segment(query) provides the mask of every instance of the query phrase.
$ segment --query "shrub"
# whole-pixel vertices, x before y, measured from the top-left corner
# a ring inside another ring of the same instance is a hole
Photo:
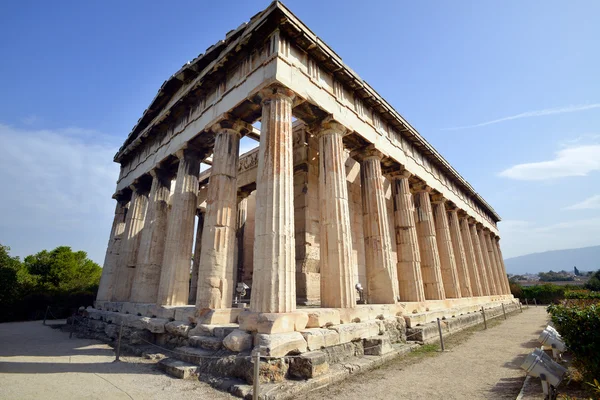
[[[569,288],[566,286],[560,286],[552,284],[545,284],[543,285],[538,285],[527,287],[523,287],[523,294],[524,298],[531,300],[536,299],[538,304],[549,304],[556,303],[564,298],[565,290]]]

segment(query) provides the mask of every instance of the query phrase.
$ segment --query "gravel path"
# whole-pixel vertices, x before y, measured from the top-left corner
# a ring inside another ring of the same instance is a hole
[[[364,374],[355,376],[341,383],[317,392],[310,393],[305,399],[309,400],[326,399],[330,400],[341,399],[345,400],[354,399],[458,399],[516,399],[526,375],[520,366],[525,356],[538,346],[537,338],[549,319],[544,307],[532,307],[521,313],[514,314],[506,321],[494,322],[494,326],[486,331],[477,329],[473,334],[461,333],[447,340],[447,353],[433,352],[418,354],[412,354],[403,359],[393,361],[378,369]]]
[[[43,325],[41,321],[10,323],[0,324],[0,399],[145,399],[171,398],[184,399],[234,399],[230,395],[218,391],[203,383],[196,381],[185,381],[172,378],[155,369],[152,363],[137,357],[120,357],[125,362],[113,363],[114,355],[112,348],[97,341],[86,339],[69,338],[69,334]]]

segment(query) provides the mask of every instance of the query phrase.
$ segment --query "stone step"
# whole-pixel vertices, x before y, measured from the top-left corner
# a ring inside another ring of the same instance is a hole
[[[179,360],[171,358],[164,358],[157,363],[158,368],[173,377],[181,379],[190,379],[197,378],[200,372],[200,367],[196,365],[192,364]]]
[[[195,327],[189,331],[189,336],[211,336],[223,339],[224,338],[239,327],[239,325],[234,323],[230,323],[228,324],[199,324]]]
[[[223,340],[220,338],[209,336],[190,336],[188,339],[190,346],[198,348],[202,348],[208,350],[212,350],[214,351],[219,350],[223,347],[222,344]]]

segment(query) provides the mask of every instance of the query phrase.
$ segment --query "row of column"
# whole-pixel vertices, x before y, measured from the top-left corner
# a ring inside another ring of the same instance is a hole
[[[201,154],[192,149],[183,149],[176,154],[179,161],[170,208],[168,204],[171,176],[159,167],[151,172],[151,184],[139,182],[133,185],[128,209],[124,200],[118,200],[98,299],[178,305],[186,304],[193,298],[198,309],[230,307],[235,283],[235,252],[237,209],[237,174],[241,131],[250,127],[240,121],[225,120],[212,127],[215,134],[213,164],[208,189],[206,212],[198,226],[195,264],[191,295],[188,289],[197,201],[198,181]],[[367,295],[370,303],[394,303],[398,301],[419,301],[510,293],[497,238],[458,210],[449,206],[443,197],[424,185],[411,186],[409,171],[400,171],[390,176],[393,190],[395,236],[398,256],[394,259],[381,168],[382,154],[372,146],[353,155],[361,164],[361,180],[367,277]],[[294,230],[292,113],[294,93],[280,85],[262,90],[262,113],[256,193],[256,212],[251,309],[260,312],[290,312],[295,310],[295,247]],[[315,128],[319,144],[319,192],[321,239],[321,307],[355,307],[356,301],[349,208],[342,138],[347,131],[340,123],[327,119]]]

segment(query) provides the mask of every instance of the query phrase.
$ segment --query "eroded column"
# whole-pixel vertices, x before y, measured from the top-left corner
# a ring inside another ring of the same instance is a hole
[[[473,295],[466,252],[462,237],[460,224],[458,216],[458,211],[456,207],[451,207],[448,211],[448,220],[452,244],[453,246],[457,272],[460,284],[461,292],[461,297],[472,297]]]
[[[392,183],[394,210],[395,233],[397,248],[397,271],[399,286],[399,296],[402,301],[419,302],[425,301],[425,295],[421,267],[421,260],[415,218],[415,210],[413,198],[410,189],[409,179],[411,175],[407,170],[399,173],[393,174],[390,178]]]
[[[396,261],[392,258],[390,230],[387,213],[386,201],[383,186],[383,178],[380,165],[383,154],[371,146],[354,157],[361,158],[361,190],[363,205],[363,222],[365,242],[365,258],[367,278],[367,295],[370,304],[390,304],[395,303],[398,297],[398,281],[396,267]]]
[[[421,268],[424,286],[425,296],[427,300],[441,300],[445,299],[445,295],[441,270],[441,265],[436,236],[435,226],[430,197],[431,188],[424,185],[417,185],[415,188],[414,200],[416,209],[415,216],[416,214],[417,231],[419,239],[419,245],[421,257]]]
[[[197,151],[190,149],[183,149],[176,152],[179,162],[174,190],[171,200],[172,204],[168,219],[168,224],[160,283],[159,288],[158,305],[187,305],[189,292],[189,283],[193,242],[195,216],[197,207],[198,177],[200,168],[201,156]]]
[[[435,225],[436,229],[436,238],[438,246],[443,284],[446,298],[461,298],[460,284],[450,232],[446,208],[446,200],[441,194],[433,194],[432,199]]]
[[[258,161],[256,200],[255,234],[253,268],[253,285],[251,295],[251,310],[257,312],[278,313],[295,311],[296,305],[295,266],[294,208],[292,117],[292,106],[294,94],[291,90],[281,87],[271,87],[263,91],[261,130]]]
[[[137,183],[132,185],[131,184],[132,196],[129,209],[127,214],[123,236],[123,250],[120,256],[119,265],[117,269],[114,292],[112,297],[114,301],[129,301],[130,297],[137,264],[137,259],[141,237],[141,233],[144,227],[149,192],[147,184]]]
[[[124,231],[126,219],[128,200],[121,195],[117,197],[117,202],[115,210],[115,214],[102,270],[102,274],[99,285],[97,296],[97,301],[107,301],[111,299],[115,283],[116,271],[118,264],[119,256],[121,249],[122,235]]]
[[[482,296],[487,296],[491,295],[490,288],[488,281],[486,266],[483,256],[482,248],[480,242],[475,221],[471,217],[469,220],[469,228],[471,233],[471,237],[477,261],[477,273],[478,273],[482,290]]]
[[[485,296],[480,277],[478,264],[478,260],[472,238],[468,220],[464,215],[459,218],[460,228],[460,232],[462,239],[465,252],[467,265],[468,267],[472,293],[473,296]]]
[[[483,235],[490,265],[491,274],[493,277],[495,289],[495,294],[502,294],[502,288],[501,275],[496,262],[491,242],[490,238],[490,234],[488,230],[484,228]]]
[[[488,286],[489,290],[489,295],[493,295],[497,294],[496,289],[495,281],[489,257],[485,240],[484,231],[481,224],[477,224],[477,233],[479,241],[482,254],[484,268],[486,276]]]
[[[196,233],[194,245],[194,253],[192,261],[192,268],[190,284],[190,291],[188,297],[188,304],[196,305],[196,300],[198,285],[199,268],[200,262],[200,257],[202,250],[202,236],[204,224],[204,220],[205,210],[201,209],[197,209],[196,216],[197,214],[198,220],[196,229]]]
[[[346,130],[342,125],[332,120],[327,120],[318,128],[317,137],[319,144],[319,188],[320,222],[320,295],[321,307],[342,308],[350,308],[356,305],[353,271],[352,266],[352,244],[345,163],[344,147],[342,137]]]
[[[249,129],[244,122],[225,120],[211,127],[216,135],[213,156],[213,163],[209,180],[207,198],[207,203],[202,240],[196,305],[198,309],[215,309],[231,307],[234,283],[235,240],[237,216],[237,176],[239,156],[239,142],[242,129]]]
[[[503,284],[504,290],[504,294],[511,294],[510,285],[508,279],[504,262],[501,251],[499,242],[500,238],[496,237],[492,240],[492,244],[494,248],[498,263],[502,272]]]
[[[164,252],[167,227],[167,216],[171,182],[169,173],[159,169],[155,169],[150,172],[152,180],[144,228],[141,233],[141,238],[131,295],[131,302],[150,303],[156,303]]]

